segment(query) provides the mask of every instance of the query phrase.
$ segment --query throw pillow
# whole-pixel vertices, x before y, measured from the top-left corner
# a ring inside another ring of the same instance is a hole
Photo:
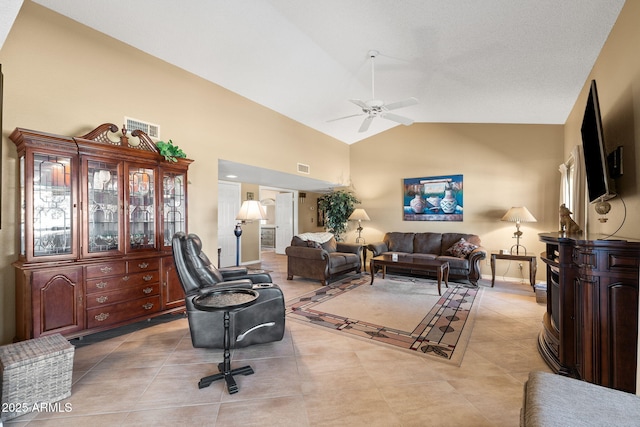
[[[447,253],[459,258],[466,258],[468,254],[469,254],[478,247],[478,246],[466,241],[463,237],[461,239],[449,248],[446,252]]]
[[[318,242],[309,240],[308,242],[307,240],[307,246],[312,248],[321,249],[322,249],[322,245]]]

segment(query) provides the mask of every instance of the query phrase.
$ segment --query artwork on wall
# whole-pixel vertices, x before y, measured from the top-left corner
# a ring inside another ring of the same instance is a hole
[[[463,221],[463,175],[449,175],[445,176],[439,176],[404,179],[403,196],[403,220],[408,221]]]
[[[324,211],[320,208],[320,202],[321,201],[317,200],[317,220],[316,225],[319,227],[324,227],[325,223],[325,215]]]

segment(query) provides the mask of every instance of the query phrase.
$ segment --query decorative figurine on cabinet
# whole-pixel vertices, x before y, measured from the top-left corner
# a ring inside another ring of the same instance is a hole
[[[582,231],[578,225],[570,216],[572,213],[566,206],[565,204],[562,204],[559,209],[561,232],[564,232],[568,234],[572,234],[579,233]]]

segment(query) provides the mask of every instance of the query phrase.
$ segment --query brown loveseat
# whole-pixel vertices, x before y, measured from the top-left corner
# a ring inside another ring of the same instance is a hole
[[[429,232],[417,233],[389,232],[385,234],[382,242],[367,245],[368,249],[372,251],[375,257],[386,253],[410,254],[414,256],[448,261],[450,266],[449,277],[453,279],[460,279],[467,280],[476,286],[480,275],[480,261],[486,258],[487,254],[485,249],[481,245],[480,239],[477,235],[454,233],[437,233]],[[393,271],[388,266],[387,271]]]
[[[325,285],[334,277],[352,271],[360,274],[362,266],[361,257],[362,245],[338,242],[332,236],[328,241],[321,243],[310,239],[305,240],[299,236],[294,236],[289,247],[285,251],[288,259],[287,274],[287,279],[292,280],[294,275],[320,280]]]

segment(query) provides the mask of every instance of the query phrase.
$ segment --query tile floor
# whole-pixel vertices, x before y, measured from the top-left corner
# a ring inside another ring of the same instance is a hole
[[[194,349],[191,345],[186,317],[168,316],[71,342],[77,345],[75,353],[72,396],[61,403],[71,403],[71,411],[31,413],[4,424],[12,426],[265,426],[518,426],[523,384],[530,370],[550,371],[537,352],[536,343],[545,306],[537,302],[529,284],[500,281],[491,289],[489,280],[480,280],[484,290],[470,342],[460,367],[389,349],[293,322],[288,322],[283,341],[236,350],[232,355],[233,367],[247,360],[255,370],[255,375],[237,377],[241,392],[230,396],[221,381],[201,390],[196,386],[199,379],[216,371],[216,364],[222,360],[222,350]],[[286,281],[286,257],[265,251],[261,266],[272,271],[273,281],[282,287],[286,300],[319,287],[320,283],[307,280]]]

